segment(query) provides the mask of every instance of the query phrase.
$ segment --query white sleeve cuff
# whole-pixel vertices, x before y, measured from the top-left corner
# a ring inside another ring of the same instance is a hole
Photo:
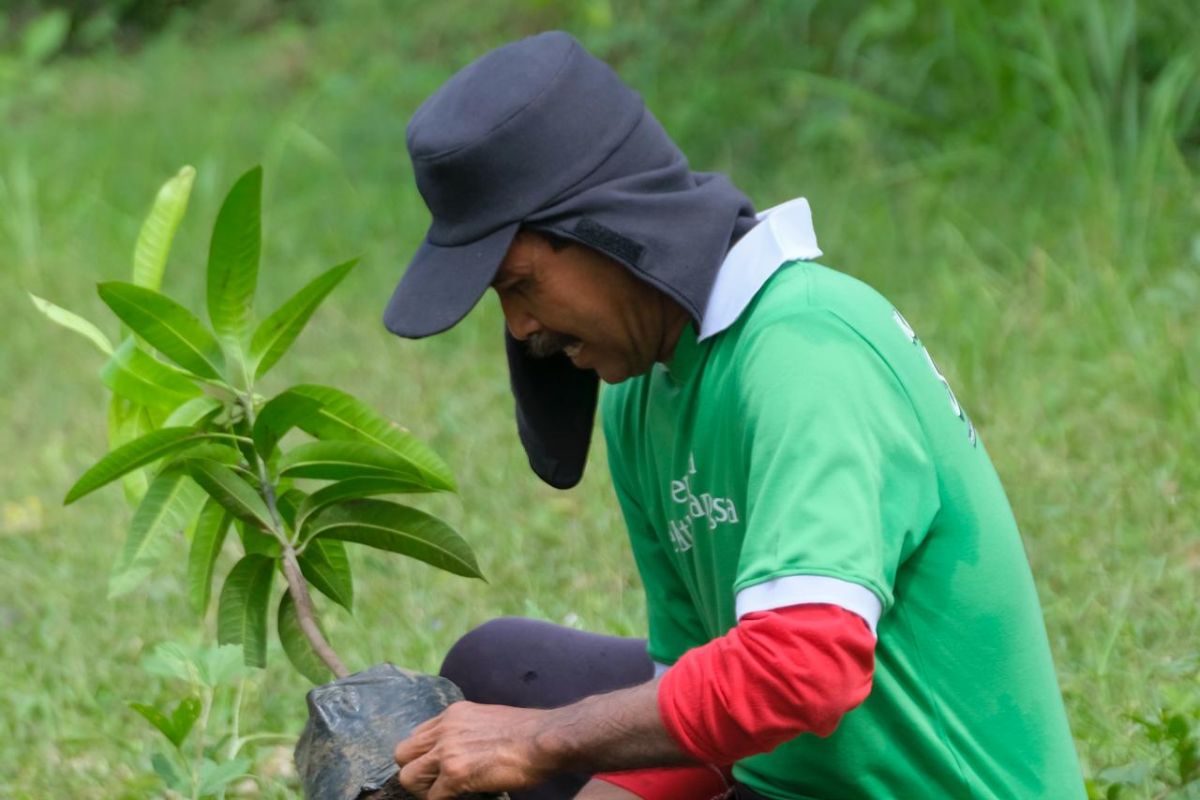
[[[802,604],[829,604],[838,606],[862,618],[874,635],[882,612],[882,605],[879,599],[872,591],[856,583],[826,576],[812,575],[793,575],[776,578],[742,589],[736,596],[736,615],[739,620],[749,613],[772,610]]]

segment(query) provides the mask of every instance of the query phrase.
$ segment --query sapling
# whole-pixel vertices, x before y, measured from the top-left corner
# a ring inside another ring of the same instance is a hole
[[[132,282],[99,283],[99,295],[128,330],[116,347],[97,326],[38,297],[33,301],[51,319],[89,338],[108,358],[100,375],[113,394],[109,410],[111,451],[80,477],[65,497],[69,504],[121,478],[136,507],[110,582],[111,595],[131,591],[162,565],[164,548],[181,531],[188,530],[187,593],[202,617],[209,605],[217,559],[232,529],[241,541],[241,557],[224,577],[217,608],[217,641],[241,646],[248,666],[266,665],[269,608],[275,605],[278,637],[291,664],[316,684],[349,672],[326,638],[315,613],[310,587],[351,611],[354,586],[345,543],[349,542],[406,555],[459,575],[481,577],[472,549],[452,527],[434,516],[384,496],[456,491],[452,474],[440,457],[409,433],[346,392],[323,385],[297,385],[264,399],[256,386],[296,340],[321,302],[356,266],[353,259],[321,273],[261,321],[253,309],[261,249],[261,169],[256,167],[238,179],[222,204],[213,229],[207,265],[207,324],[160,289],[172,238],[185,212],[195,170],[187,167],[162,188],[138,238]],[[281,572],[286,590],[273,600],[275,574]],[[304,442],[283,441],[293,430],[308,435]]]

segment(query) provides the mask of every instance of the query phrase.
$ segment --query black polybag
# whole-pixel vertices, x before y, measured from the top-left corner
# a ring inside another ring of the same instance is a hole
[[[305,796],[310,800],[357,800],[364,794],[379,790],[398,769],[393,757],[395,745],[407,737],[416,726],[441,712],[450,704],[464,698],[457,687],[445,678],[413,672],[385,663],[313,689],[307,695],[309,718],[294,753]],[[505,795],[470,795],[481,798],[505,798]]]

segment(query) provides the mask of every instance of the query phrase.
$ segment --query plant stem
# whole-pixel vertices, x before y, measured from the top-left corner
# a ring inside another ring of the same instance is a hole
[[[283,569],[296,610],[301,629],[312,646],[314,651],[338,678],[346,677],[349,672],[322,634],[316,622],[312,601],[298,563],[294,547],[289,543],[284,547],[282,559]]]
[[[251,734],[241,737],[237,741],[237,746],[234,750],[233,755],[235,756],[240,753],[241,747],[253,742],[274,741],[284,743],[295,743],[297,739],[296,734],[278,733],[258,733],[256,734]]]
[[[243,676],[238,682],[233,701],[233,706],[231,714],[231,726],[230,741],[226,757],[226,761],[233,761],[237,756],[240,746],[239,741],[240,712],[244,694],[246,680]],[[223,785],[218,792],[217,800],[225,800],[227,785]]]
[[[196,735],[196,758],[188,764],[191,775],[192,800],[198,800],[200,783],[198,765],[203,764],[205,744],[210,715],[215,697],[215,688],[205,687],[202,693],[202,710],[199,721],[199,729]]]
[[[254,463],[257,469],[260,486],[274,525],[273,533],[280,542],[282,549],[282,565],[289,592],[294,603],[301,629],[314,651],[338,679],[345,677],[350,673],[319,629],[311,597],[297,559],[297,554],[294,544],[285,533],[285,528],[278,512],[274,487],[269,478],[265,462],[255,454]],[[254,424],[253,401],[248,395],[240,395],[239,399],[252,429]]]
[[[231,716],[231,737],[227,755],[227,760],[232,760],[237,757],[239,746],[238,746],[240,731],[240,712],[244,694],[246,680],[244,677],[239,680],[235,694]]]

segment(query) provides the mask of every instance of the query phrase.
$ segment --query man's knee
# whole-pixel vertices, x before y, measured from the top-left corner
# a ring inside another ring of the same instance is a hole
[[[493,703],[501,702],[501,694],[508,694],[508,666],[512,663],[514,653],[519,652],[520,642],[528,637],[528,627],[534,621],[516,617],[502,617],[485,622],[463,635],[449,650],[441,667],[440,674],[458,685],[467,699],[473,702]]]
[[[653,671],[643,640],[602,635],[583,631],[545,621],[515,617],[504,617],[487,622],[464,635],[448,652],[440,673],[457,684],[467,699],[474,702],[545,708],[569,703],[588,695],[633,685],[649,679]]]

